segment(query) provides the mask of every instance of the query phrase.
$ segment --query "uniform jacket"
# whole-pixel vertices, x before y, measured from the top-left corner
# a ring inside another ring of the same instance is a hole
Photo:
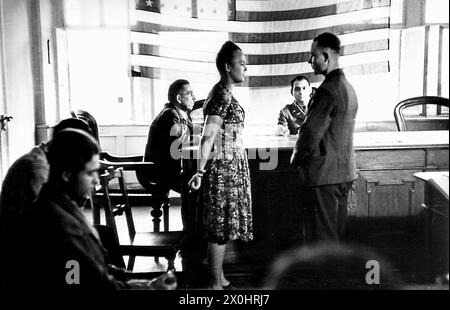
[[[278,124],[288,128],[291,135],[296,135],[298,132],[300,127],[303,123],[306,117],[306,108],[304,105],[300,106],[295,102],[285,106],[280,112],[278,120]]]

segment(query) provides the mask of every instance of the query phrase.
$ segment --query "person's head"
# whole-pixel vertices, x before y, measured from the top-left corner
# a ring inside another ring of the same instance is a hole
[[[304,105],[308,104],[309,101],[311,96],[312,90],[309,80],[304,76],[296,76],[295,78],[291,80],[290,85],[291,83],[291,93],[297,102],[302,104]]]
[[[168,94],[168,99],[170,103],[174,104],[179,107],[184,111],[188,111],[192,110],[195,101],[195,97],[188,81],[182,79],[178,79],[172,83],[169,87]]]
[[[335,35],[331,33],[326,32],[319,35],[314,39],[312,44],[310,53],[310,57],[308,61],[311,64],[315,74],[320,74],[325,75],[334,70],[335,69],[339,68],[339,57],[341,50],[341,44],[339,38]]]
[[[89,112],[82,110],[78,110],[76,111],[72,111],[71,113],[74,118],[84,121],[88,126],[92,135],[100,146],[99,134],[98,129],[98,125],[95,119]]]
[[[328,242],[330,243],[321,243],[311,246],[302,246],[286,252],[280,255],[274,262],[266,279],[266,288],[271,289],[289,290],[302,289],[322,289],[326,290],[339,289],[361,290],[382,289],[394,289],[401,288],[401,284],[400,280],[393,270],[390,264],[383,259],[379,254],[368,248],[361,246],[347,245],[340,243]],[[368,283],[368,278],[372,280],[379,276],[379,284],[374,284]],[[380,269],[374,270],[376,262]],[[371,270],[374,273],[372,278]],[[378,270],[380,274],[375,274]]]
[[[83,131],[93,136],[93,134],[90,128],[86,122],[80,119],[72,118],[67,118],[69,119],[64,119],[59,122],[53,127],[52,136],[52,137],[62,130],[69,129],[69,128],[82,130]]]
[[[216,66],[222,78],[226,78],[232,83],[240,83],[244,82],[247,69],[245,56],[240,48],[235,43],[231,41],[226,41],[222,46],[216,57]]]
[[[49,144],[47,156],[50,167],[49,183],[60,185],[65,192],[74,200],[79,202],[88,197],[89,197],[98,182],[99,156],[99,148],[96,142],[92,136],[78,129],[66,129],[56,133],[53,137]]]

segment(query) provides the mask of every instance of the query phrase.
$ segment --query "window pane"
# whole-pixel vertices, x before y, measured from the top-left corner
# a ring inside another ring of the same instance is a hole
[[[449,1],[447,0],[427,0],[426,3],[426,12],[425,19],[426,23],[449,23]]]
[[[128,70],[129,66],[128,59],[129,51],[128,30],[104,30],[67,30],[68,46],[71,104],[71,108],[87,110],[96,118],[98,123],[109,124],[126,123],[131,121],[131,96],[130,92],[131,86]]]
[[[401,69],[400,76],[400,92],[399,96],[400,101],[405,99],[423,95],[424,64],[425,54],[424,56],[425,32],[424,26],[413,28],[405,29],[402,33]]]
[[[99,26],[101,17],[101,4],[100,0],[64,0],[64,14],[65,22],[67,26]]]
[[[449,30],[450,29],[447,28],[443,29],[442,46],[442,54],[441,75],[441,96],[447,98],[449,98]]]

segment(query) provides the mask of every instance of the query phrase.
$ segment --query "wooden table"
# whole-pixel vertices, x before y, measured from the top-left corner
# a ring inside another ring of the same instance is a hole
[[[448,170],[449,166],[449,157],[448,150],[449,140],[448,131],[425,131],[421,132],[367,132],[355,133],[354,140],[358,177],[355,190],[351,196],[349,204],[349,218],[348,229],[349,239],[375,247],[394,246],[396,238],[407,239],[412,244],[421,242],[420,233],[423,228],[423,211],[418,202],[422,200],[420,184],[416,184],[414,174],[418,172]],[[289,161],[296,140],[295,136],[286,137],[266,136],[253,136],[243,138],[248,152],[251,177],[254,223],[254,241],[246,246],[262,249],[264,253],[279,253],[280,249],[293,243],[303,229],[298,202],[298,171],[290,167]],[[195,154],[198,146],[184,149],[185,158],[183,163],[185,174],[191,174],[195,169]],[[196,202],[195,198],[188,199],[185,194],[183,201],[184,207]],[[277,157],[274,169],[265,170],[273,159]],[[392,240],[392,243],[386,244],[386,240]],[[192,206],[187,208],[192,210]]]
[[[424,183],[424,197],[422,205],[425,211],[425,247],[430,277],[442,276],[449,273],[449,171],[440,171],[438,172],[421,172],[414,175],[417,179]]]

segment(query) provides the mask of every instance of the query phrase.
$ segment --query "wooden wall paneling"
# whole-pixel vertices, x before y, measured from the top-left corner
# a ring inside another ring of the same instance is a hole
[[[250,159],[249,163],[251,175],[253,214],[255,241],[262,240],[273,242],[272,247],[277,248],[282,247],[302,238],[303,226],[298,194],[299,190],[299,182],[297,170],[289,167],[289,159],[291,154],[291,150],[284,151],[280,150],[278,153],[278,165],[276,169],[268,171],[259,169],[262,160],[258,159]]]
[[[398,150],[366,150],[356,151],[356,161],[357,169],[366,170],[395,169],[416,168],[421,167],[425,167],[425,150],[421,149],[402,149]]]
[[[442,148],[442,149],[435,148],[437,149],[428,149],[426,153],[426,165],[425,169],[428,170],[448,170],[449,168],[449,153],[448,148],[446,149]]]
[[[107,151],[111,153],[112,154],[117,154],[117,138],[114,136],[101,136],[100,138],[100,142],[102,151]]]
[[[365,195],[362,195],[361,190],[358,191],[358,205],[367,205],[367,216],[365,232],[365,237],[367,244],[388,244],[391,242],[399,242],[407,240],[413,240],[420,241],[423,234],[423,210],[418,202],[422,200],[422,192],[417,191],[415,180],[413,178],[413,174],[423,170],[386,170],[384,171],[361,171],[359,174],[359,184],[365,184]]]
[[[128,135],[124,135],[124,150],[125,154],[130,155],[143,155],[144,153],[147,140],[147,136]]]

